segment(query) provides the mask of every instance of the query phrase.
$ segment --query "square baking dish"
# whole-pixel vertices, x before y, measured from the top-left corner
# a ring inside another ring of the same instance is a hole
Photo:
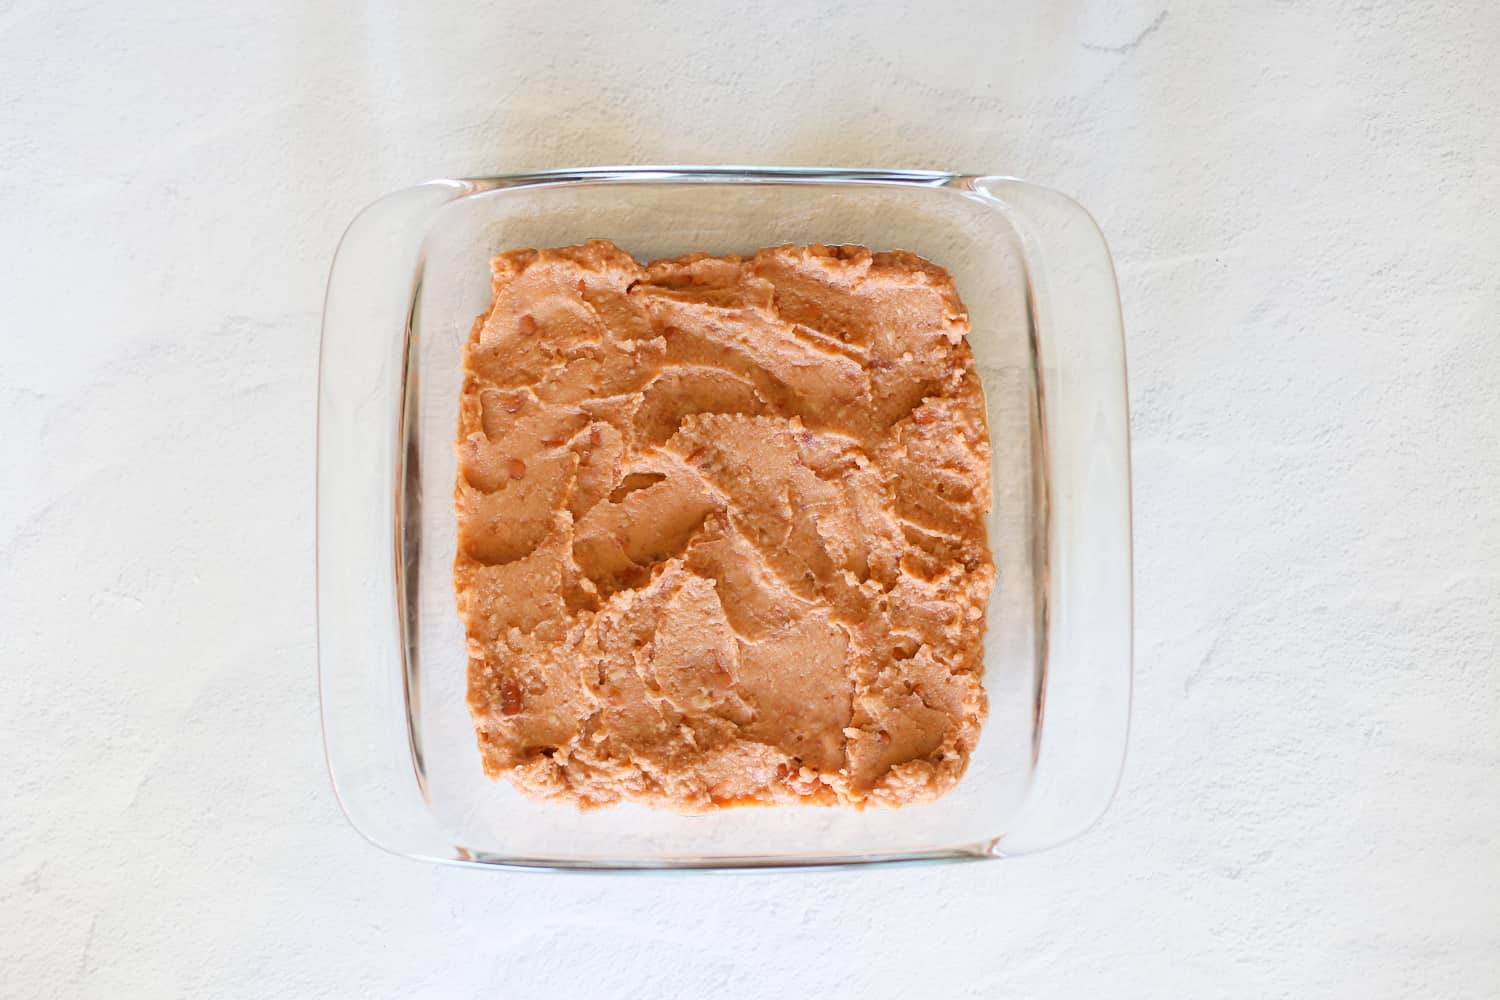
[[[320,685],[327,764],[341,805],[357,831],[382,848],[418,859],[510,868],[644,870],[811,867],[1004,857],[1043,849],[1077,836],[1103,813],[1117,785],[1127,738],[1131,677],[1131,541],[1127,403],[1120,310],[1111,260],[1100,232],[1083,208],[1056,192],[1011,178],[923,172],[749,168],[605,168],[431,182],[387,196],[364,210],[345,232],[332,266],[322,331],[318,426],[317,569]],[[845,243],[911,251],[949,270],[968,309],[992,438],[994,507],[987,525],[998,574],[983,653],[990,714],[964,779],[943,799],[899,809],[741,808],[688,817],[629,804],[591,813],[529,799],[483,775],[465,700],[467,653],[453,598],[455,438],[463,349],[473,321],[490,304],[490,257],[507,249],[574,244],[607,237],[642,261],[696,251],[745,254],[776,244]]]

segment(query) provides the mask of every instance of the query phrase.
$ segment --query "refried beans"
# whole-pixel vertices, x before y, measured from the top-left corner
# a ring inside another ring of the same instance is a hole
[[[484,769],[530,796],[595,808],[630,800],[690,814],[744,804],[902,805],[939,796],[960,780],[986,714],[981,645],[995,573],[983,521],[991,503],[989,443],[982,392],[967,341],[968,318],[947,272],[911,254],[844,246],[778,246],[747,257],[696,254],[642,265],[610,242],[594,240],[577,247],[507,252],[493,259],[493,303],[473,328],[466,351],[458,440],[456,596],[469,651],[468,697]]]

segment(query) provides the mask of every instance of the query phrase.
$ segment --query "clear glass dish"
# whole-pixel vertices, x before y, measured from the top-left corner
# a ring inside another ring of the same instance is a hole
[[[1080,834],[1101,815],[1115,791],[1126,745],[1131,677],[1131,555],[1128,429],[1121,322],[1115,277],[1103,237],[1082,207],[1058,193],[1010,178],[918,172],[673,167],[596,169],[428,183],[387,196],[362,212],[345,233],[332,266],[322,334],[318,431],[318,614],[321,697],[327,761],[342,809],[365,838],[398,854],[437,861],[541,869],[790,868],[1003,857],[1050,847]],[[454,448],[462,351],[474,318],[489,305],[489,257],[505,249],[572,244],[607,237],[642,260],[696,251],[745,253],[782,243],[850,243],[915,252],[950,271],[971,315],[971,341],[984,386],[993,448],[994,507],[988,529],[999,575],[984,652],[990,715],[966,776],[947,797],[902,809],[744,808],[686,817],[629,805],[592,813],[526,799],[482,773],[465,701],[466,652],[452,593]]]

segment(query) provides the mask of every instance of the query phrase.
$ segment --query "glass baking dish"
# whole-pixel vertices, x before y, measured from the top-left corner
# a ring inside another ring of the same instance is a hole
[[[320,359],[317,522],[319,664],[325,747],[336,794],[352,824],[370,841],[400,855],[446,862],[537,869],[791,868],[1004,857],[1057,845],[1090,827],[1114,795],[1126,744],[1131,678],[1131,540],[1127,410],[1121,320],[1112,262],[1098,228],[1078,204],[1051,190],[1005,177],[886,171],[671,167],[594,169],[432,182],[390,195],[359,213],[336,250],[326,302]],[[465,699],[466,650],[452,595],[454,447],[463,348],[475,317],[489,306],[489,257],[506,249],[573,244],[605,237],[643,260],[699,251],[744,254],[783,243],[848,243],[911,251],[949,270],[968,309],[992,438],[994,505],[987,527],[999,576],[983,655],[990,713],[966,776],[947,797],[902,809],[742,808],[689,817],[629,804],[591,813],[527,799],[482,773]]]

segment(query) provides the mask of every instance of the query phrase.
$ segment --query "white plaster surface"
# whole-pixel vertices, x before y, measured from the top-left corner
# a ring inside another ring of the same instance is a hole
[[[1500,997],[1500,6],[1489,2],[1149,2],[684,4],[238,2],[2,0],[0,31],[0,997]],[[826,875],[663,878],[491,874],[410,863],[368,847],[341,818],[323,770],[316,696],[312,554],[315,368],[322,283],[340,230],[365,202],[430,176],[653,160],[948,167],[1018,174],[1071,192],[1098,215],[1118,260],[1131,364],[1136,512],[1137,682],[1132,749],[1117,804],[1092,834],[1053,854],[987,865]]]

